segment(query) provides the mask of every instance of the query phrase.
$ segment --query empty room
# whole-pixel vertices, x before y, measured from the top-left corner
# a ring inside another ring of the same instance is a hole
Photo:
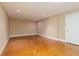
[[[79,2],[1,2],[0,5],[0,55],[3,56],[79,56]]]

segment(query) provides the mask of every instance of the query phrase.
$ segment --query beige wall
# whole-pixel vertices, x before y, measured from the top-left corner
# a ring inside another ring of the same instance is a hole
[[[6,44],[9,38],[9,27],[8,24],[9,26],[8,22],[8,18],[5,13],[2,7],[1,6],[0,4],[0,53],[1,55],[3,48],[4,50],[4,47]]]
[[[38,22],[38,34],[43,35],[54,38],[57,38],[61,40],[64,40],[64,14],[55,16],[42,20]]]
[[[38,22],[38,34],[39,34],[52,37],[55,38],[57,38],[57,16],[54,16],[47,19],[43,20],[42,20]]]
[[[20,20],[11,19],[10,22],[10,35],[12,36],[19,35],[23,35],[36,34],[36,23],[33,21]]]
[[[57,32],[58,39],[66,40],[65,39],[65,27],[64,29],[65,25],[65,15],[63,13],[62,15],[58,15],[58,30],[57,28],[58,34]]]
[[[36,34],[36,33],[47,36],[60,39],[64,40],[65,35],[64,30],[65,32],[64,27],[64,14],[60,15],[58,15],[42,20],[41,20],[37,22],[30,21],[20,20],[14,20],[16,19],[12,20],[14,19],[10,20],[10,35],[13,36],[17,35],[21,35],[28,34],[26,35],[31,34]]]

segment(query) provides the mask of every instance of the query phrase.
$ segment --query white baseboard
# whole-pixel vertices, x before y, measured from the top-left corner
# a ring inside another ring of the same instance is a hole
[[[57,40],[60,41],[65,42],[65,40],[56,38],[50,36],[38,34],[38,35],[49,38],[53,40]]]
[[[45,35],[37,34],[40,36],[46,37],[54,40],[57,40],[57,38],[52,37]]]
[[[38,35],[35,33],[31,33],[33,34],[26,34],[14,35],[10,35],[10,37],[18,37],[23,36],[34,35]]]
[[[54,40],[58,40],[64,42],[65,42],[65,40],[57,38],[52,37],[50,36],[44,35],[33,33],[31,34],[27,34],[15,35],[10,35],[10,37],[18,37],[23,36],[34,35],[38,35],[49,38]]]
[[[4,43],[3,47],[0,49],[0,55],[1,55],[5,47],[6,46],[9,39]]]
[[[60,38],[56,39],[63,42],[65,42],[65,39],[58,39]]]

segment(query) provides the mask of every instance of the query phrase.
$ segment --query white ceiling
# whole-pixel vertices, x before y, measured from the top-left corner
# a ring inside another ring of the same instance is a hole
[[[42,19],[50,16],[57,15],[58,14],[67,12],[77,8],[79,8],[79,3],[77,2],[47,2],[49,3],[45,2],[5,2],[1,4],[4,6],[4,7],[7,13],[10,17],[10,19],[15,19],[28,20],[34,20],[34,21]]]

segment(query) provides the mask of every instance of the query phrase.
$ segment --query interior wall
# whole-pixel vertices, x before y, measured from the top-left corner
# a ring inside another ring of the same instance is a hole
[[[50,37],[57,38],[57,16],[54,16],[40,21],[38,23],[38,34],[48,36]]]
[[[58,39],[63,40],[65,39],[65,34],[64,23],[65,25],[64,18],[64,14],[60,15],[57,15],[43,20],[37,21],[39,22],[30,21],[22,20],[18,20],[14,19],[10,20],[10,34],[11,36],[15,36],[22,35],[20,36],[24,35],[35,34],[39,33],[38,34],[47,36]]]
[[[63,40],[64,40],[65,36],[64,23],[65,25],[64,18],[64,14],[60,15],[58,15],[45,19],[38,22],[38,34],[43,35],[49,37],[58,39]]]
[[[9,39],[9,23],[7,22],[9,22],[8,19],[8,18],[4,10],[0,4],[0,54],[1,54],[4,48],[4,47]]]
[[[18,36],[27,35],[31,35],[36,34],[36,23],[34,21],[30,21],[22,20],[11,19],[10,22],[10,36]]]
[[[58,34],[57,32],[58,39],[63,40],[65,40],[65,14],[61,14],[63,15],[58,15],[58,23],[57,21],[58,25],[58,30],[57,28]]]

